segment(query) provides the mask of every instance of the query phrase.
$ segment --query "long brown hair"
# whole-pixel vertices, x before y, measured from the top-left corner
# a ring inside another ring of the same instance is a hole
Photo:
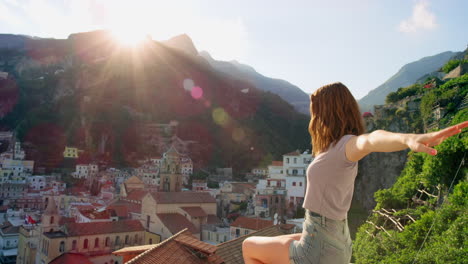
[[[340,138],[347,134],[358,135],[363,134],[365,130],[363,122],[357,102],[345,85],[339,82],[335,82],[321,87],[311,95],[311,102],[310,106],[311,118],[309,125],[309,132],[312,138],[313,154],[316,155],[328,149],[331,144],[336,144]]]

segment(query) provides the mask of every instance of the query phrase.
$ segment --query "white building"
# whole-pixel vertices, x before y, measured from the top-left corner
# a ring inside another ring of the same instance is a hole
[[[307,168],[312,161],[312,156],[306,152],[301,154],[298,150],[290,153],[283,155],[283,167],[286,177],[287,200],[288,200],[290,205],[297,206],[298,204],[302,204],[305,195],[306,181],[306,174]]]
[[[285,174],[284,176],[283,162],[279,161],[273,161],[271,165],[268,166],[268,177],[274,179],[284,179]]]
[[[0,226],[0,263],[15,263],[16,258],[18,250],[19,232],[19,226],[14,226],[8,221]]]
[[[34,190],[38,190],[45,189],[47,185],[46,178],[45,176],[30,176],[32,177],[28,177],[27,181],[28,183],[30,188]]]
[[[76,171],[71,175],[76,178],[83,179],[81,178],[87,179],[93,176],[96,176],[98,173],[99,172],[98,165],[94,164],[80,164],[76,165]]]

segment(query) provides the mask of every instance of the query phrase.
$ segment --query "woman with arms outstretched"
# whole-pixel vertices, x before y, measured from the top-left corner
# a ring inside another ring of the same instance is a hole
[[[432,147],[439,144],[448,137],[458,134],[464,128],[468,126],[468,121],[439,131],[425,134],[403,134],[378,130],[368,134],[364,134],[364,126],[357,103],[347,87],[341,83],[333,83],[319,88],[311,97],[310,108],[311,116],[309,130],[312,140],[314,160],[307,169],[307,185],[303,206],[306,210],[302,234],[296,234],[274,237],[249,237],[243,243],[243,255],[246,264],[259,263],[329,263],[334,264],[349,263],[352,251],[352,243],[348,229],[347,214],[351,204],[353,193],[358,161],[373,152],[391,152],[403,150],[409,148],[416,152],[424,152],[430,155],[438,154]]]

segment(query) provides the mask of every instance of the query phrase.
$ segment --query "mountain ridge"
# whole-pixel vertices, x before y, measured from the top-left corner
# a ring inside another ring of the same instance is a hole
[[[427,56],[415,61],[406,64],[399,69],[398,72],[393,75],[385,82],[369,92],[369,93],[358,101],[362,111],[372,111],[373,105],[381,105],[385,103],[385,98],[390,92],[394,92],[399,88],[408,86],[414,83],[423,76],[434,72],[438,70],[449,60],[462,52],[457,52],[447,51],[430,56]]]

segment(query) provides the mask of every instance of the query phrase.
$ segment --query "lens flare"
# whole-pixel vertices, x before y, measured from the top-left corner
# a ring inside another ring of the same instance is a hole
[[[202,98],[203,94],[203,90],[202,88],[198,86],[194,86],[191,91],[191,95],[193,98],[198,100],[198,99]]]
[[[217,108],[213,110],[212,115],[214,122],[223,127],[227,125],[229,117],[227,113],[221,108]]]
[[[184,79],[183,84],[184,90],[188,91],[192,91],[192,90],[195,85],[193,80],[186,78],[188,79]]]
[[[234,141],[239,142],[243,141],[245,137],[245,134],[243,129],[241,128],[235,128],[233,132],[232,133],[232,137]]]

